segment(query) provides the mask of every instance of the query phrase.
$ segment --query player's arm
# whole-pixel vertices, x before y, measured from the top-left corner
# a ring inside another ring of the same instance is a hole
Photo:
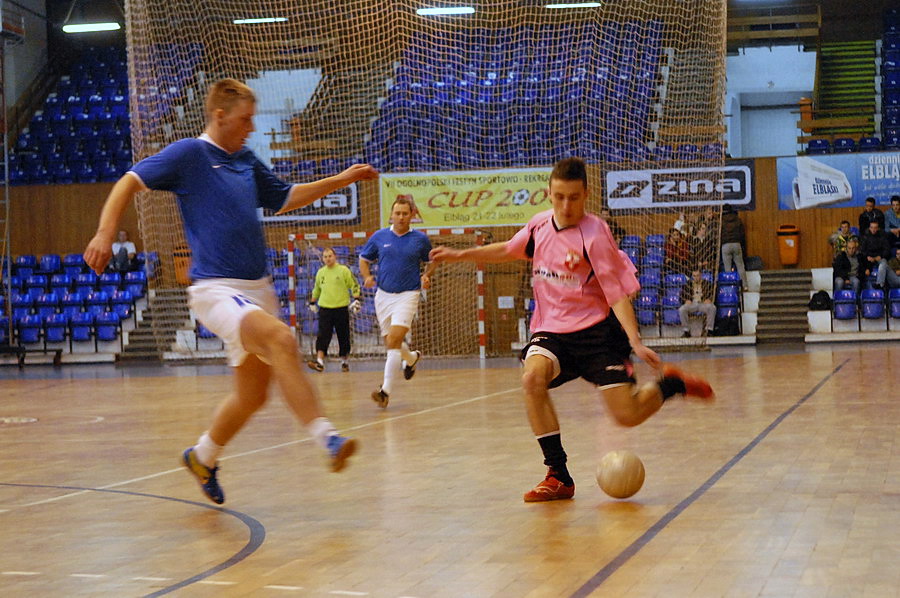
[[[507,242],[497,242],[488,245],[463,249],[454,249],[443,246],[436,247],[430,252],[431,264],[443,262],[454,262],[467,261],[489,263],[500,263],[514,261],[518,258],[507,251]]]
[[[375,286],[376,282],[374,276],[372,276],[370,269],[370,262],[361,256],[359,259],[359,264],[360,274],[363,280],[363,286],[367,288],[371,288]]]
[[[97,230],[84,251],[84,261],[95,273],[100,274],[106,267],[112,256],[112,244],[119,226],[122,215],[138,191],[146,189],[140,178],[129,171],[115,183],[108,196],[102,209]]]
[[[281,214],[304,207],[326,195],[360,180],[369,180],[377,178],[378,172],[371,166],[367,164],[355,164],[338,174],[309,183],[293,185],[283,206],[278,210],[277,214]]]
[[[611,306],[612,309],[627,335],[631,346],[634,353],[642,360],[653,367],[658,369],[663,364],[658,354],[647,347],[643,344],[641,339],[638,325],[630,298],[626,296],[622,298]]]

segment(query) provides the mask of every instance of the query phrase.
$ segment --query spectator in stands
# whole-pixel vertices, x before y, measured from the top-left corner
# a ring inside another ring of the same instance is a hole
[[[875,288],[883,289],[887,270],[887,262],[892,255],[891,244],[888,234],[881,230],[877,220],[872,220],[869,225],[868,234],[862,237],[860,248],[860,252],[863,256],[867,275],[873,272],[877,274]]]
[[[846,250],[841,252],[834,257],[833,262],[834,291],[842,290],[847,287],[851,288],[858,296],[866,275],[866,268],[865,261],[859,253],[859,240],[856,236],[852,236],[847,240]]]
[[[702,278],[700,269],[696,267],[692,270],[690,282],[682,287],[681,294],[682,306],[678,309],[683,329],[682,337],[687,338],[691,337],[689,318],[691,314],[700,314],[704,316],[704,326],[702,334],[704,337],[710,334],[715,324],[716,307],[713,302],[714,292],[714,284]]]
[[[691,247],[682,235],[679,230],[673,227],[669,232],[665,245],[665,249],[664,268],[667,273],[680,273],[687,274],[690,270]]]
[[[308,367],[320,372],[325,370],[325,359],[332,337],[333,332],[337,332],[342,371],[349,371],[348,359],[351,347],[349,311],[358,312],[360,308],[360,284],[347,266],[338,263],[334,249],[326,248],[322,254],[324,266],[317,271],[315,278],[315,284],[310,298],[309,309],[314,312],[318,311],[318,333],[316,343],[316,360],[307,362]],[[351,304],[350,297],[351,293],[354,299]]]
[[[128,239],[128,233],[124,229],[117,232],[117,240],[113,242],[111,247],[112,253],[112,259],[109,265],[113,271],[124,273],[136,270],[136,248],[133,242]]]
[[[744,226],[734,207],[727,203],[723,207],[721,230],[721,252],[724,272],[732,271],[732,266],[736,267],[741,280],[742,290],[747,291],[747,283],[742,246],[745,241],[745,235]]]
[[[712,270],[717,264],[718,254],[716,241],[706,221],[703,220],[698,223],[695,236],[690,239],[691,249],[692,267],[702,270]]]
[[[182,451],[182,463],[199,483],[205,496],[218,505],[226,500],[217,479],[219,456],[232,438],[268,400],[270,383],[276,383],[286,404],[330,460],[331,469],[339,472],[356,449],[355,440],[340,435],[321,410],[316,388],[303,371],[295,333],[279,318],[279,302],[267,270],[265,237],[256,212],[261,206],[284,213],[306,206],[329,193],[360,180],[374,180],[379,174],[369,164],[354,164],[339,174],[305,184],[286,184],[275,176],[244,143],[254,129],[253,120],[257,105],[253,89],[235,79],[223,79],[211,85],[205,101],[206,126],[202,136],[178,140],[135,165],[115,183],[103,207],[96,232],[85,251],[84,260],[95,272],[101,272],[110,261],[112,236],[127,206],[138,192],[147,188],[175,192],[192,253],[189,304],[203,325],[224,340],[228,360],[234,371],[235,391],[222,401],[214,413],[211,425],[194,446]]]
[[[900,288],[900,246],[894,246],[894,256],[889,260],[887,264],[885,282],[888,288],[892,289],[896,288]]]
[[[606,205],[601,208],[600,214],[601,218],[606,222],[610,229],[617,245],[620,245],[623,238],[627,233],[625,229],[614,219],[612,218],[610,210]]]
[[[891,208],[885,215],[885,232],[889,234],[892,245],[896,248],[900,243],[900,195],[895,195],[891,197]]]
[[[833,247],[833,259],[845,251],[847,247],[847,243],[851,236],[850,223],[846,220],[842,220],[837,230],[829,236],[828,243]]]
[[[865,201],[864,211],[859,215],[858,224],[858,229],[863,240],[869,234],[870,228],[870,223],[874,221],[879,224],[879,230],[883,230],[885,225],[885,218],[884,214],[880,209],[876,208],[876,201],[874,197],[868,197]]]

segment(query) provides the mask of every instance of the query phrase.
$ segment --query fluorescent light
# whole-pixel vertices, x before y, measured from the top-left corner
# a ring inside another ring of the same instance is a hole
[[[112,22],[107,22],[103,23],[70,24],[62,26],[63,31],[67,33],[80,33],[85,32],[108,31],[118,30],[122,27],[118,23]]]
[[[573,3],[555,4],[551,4],[545,5],[545,8],[552,9],[584,8],[599,7],[603,6],[601,2],[583,2],[581,3]]]
[[[267,18],[257,18],[237,19],[233,20],[233,24],[252,24],[265,23],[286,22],[288,19],[284,17],[271,17]]]
[[[449,15],[472,14],[476,11],[473,7],[463,6],[458,7],[448,7],[426,8],[417,9],[416,13],[423,16],[432,15]]]

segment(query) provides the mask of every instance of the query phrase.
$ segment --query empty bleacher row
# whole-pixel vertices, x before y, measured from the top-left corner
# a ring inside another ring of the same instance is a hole
[[[137,304],[147,293],[148,271],[152,275],[156,270],[158,261],[155,255],[139,256],[142,269],[126,273],[108,272],[98,275],[88,270],[80,254],[59,255],[49,254],[39,258],[32,255],[20,255],[10,264],[4,264],[3,288],[0,292],[0,313],[9,313],[3,319],[0,341],[29,346],[38,344],[63,343],[68,340],[70,351],[75,343],[93,343],[92,350],[97,350],[98,342],[120,340],[121,329],[128,320],[135,321]],[[8,337],[11,322],[13,338]]]
[[[893,8],[886,11],[884,17],[884,30],[881,49],[882,59],[880,66],[881,109],[882,115],[882,137],[884,141],[885,148],[900,149],[900,9]]]
[[[881,323],[886,324],[886,328],[896,329],[897,325],[892,325],[887,321],[900,319],[900,289],[890,289],[888,293],[881,289],[868,288],[858,294],[850,289],[844,289],[833,292],[833,308],[832,312],[834,320],[841,323],[835,330],[854,331],[866,328],[865,321],[870,321],[877,324],[880,328]]]

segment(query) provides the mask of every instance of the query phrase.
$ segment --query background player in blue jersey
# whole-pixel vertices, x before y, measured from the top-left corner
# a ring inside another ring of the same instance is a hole
[[[273,377],[290,409],[329,455],[333,471],[341,470],[355,449],[355,440],[340,436],[321,410],[316,391],[303,372],[296,339],[290,328],[278,319],[278,301],[267,269],[263,231],[256,212],[259,206],[284,212],[300,208],[333,191],[360,180],[376,178],[378,174],[370,165],[356,164],[337,175],[307,184],[291,185],[281,181],[243,144],[252,130],[256,104],[254,93],[248,86],[231,78],[212,84],[206,99],[207,126],[199,138],[177,140],[155,155],[142,160],[116,182],[103,207],[97,232],[83,253],[86,263],[99,274],[111,258],[111,243],[122,214],[137,192],[149,189],[175,192],[184,224],[185,235],[192,250],[191,283],[188,303],[200,321],[224,341],[228,360],[235,373],[235,392],[217,407],[209,430],[202,434],[196,445],[183,451],[182,462],[197,479],[208,498],[219,505],[225,500],[217,481],[218,457],[227,443],[267,400],[270,381]]]
[[[366,288],[378,287],[375,297],[376,314],[387,351],[383,382],[380,388],[372,393],[372,399],[382,408],[386,407],[395,382],[401,370],[406,380],[412,378],[421,355],[419,351],[410,351],[405,339],[416,315],[421,290],[430,288],[430,276],[436,265],[428,258],[432,246],[426,234],[409,228],[413,212],[411,201],[399,196],[392,205],[391,218],[392,225],[373,234],[364,247],[360,255],[360,272]],[[371,273],[369,263],[378,261],[378,280]],[[426,263],[425,272],[421,271],[421,263]]]

